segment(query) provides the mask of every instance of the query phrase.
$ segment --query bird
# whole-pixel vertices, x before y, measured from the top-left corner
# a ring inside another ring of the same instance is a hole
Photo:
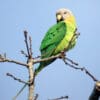
[[[76,41],[77,41],[77,37],[75,36],[75,32],[77,28],[76,22],[75,18],[73,14],[70,10],[65,8],[60,8],[62,9],[57,10],[56,15],[56,21],[57,23],[50,28],[49,29],[45,35],[41,43],[40,48],[41,55],[41,59],[47,58],[58,54],[62,52],[62,51],[66,51],[66,52],[70,50],[74,47],[75,47]],[[39,73],[40,72],[47,66],[56,60],[57,59],[52,59],[47,61],[41,62],[40,61],[40,65],[35,69],[34,75],[37,76]],[[16,99],[18,96],[24,89],[27,85],[26,83],[17,94],[15,97]]]
[[[41,59],[47,58],[58,54],[63,51],[67,51],[66,52],[73,48],[75,46],[76,42],[76,40],[77,40],[75,35],[75,31],[77,28],[76,22],[75,18],[73,14],[69,9],[62,8],[58,10],[57,9],[56,16],[56,21],[57,23],[50,28],[49,29],[46,33],[41,43],[40,48],[41,55]],[[40,63],[39,67],[35,69],[35,75],[36,75],[43,69],[50,64],[56,60],[57,59],[52,59],[47,61],[41,62]]]

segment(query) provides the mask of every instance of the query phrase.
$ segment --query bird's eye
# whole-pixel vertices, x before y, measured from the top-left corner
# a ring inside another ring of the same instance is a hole
[[[67,14],[67,12],[64,12],[64,14]]]

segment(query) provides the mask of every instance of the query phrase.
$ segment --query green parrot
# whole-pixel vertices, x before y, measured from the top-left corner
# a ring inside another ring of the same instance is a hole
[[[76,22],[74,16],[70,10],[63,8],[61,9],[59,9],[56,13],[56,19],[57,23],[48,30],[44,38],[41,43],[40,49],[41,53],[41,59],[50,57],[59,53],[63,51],[64,49],[64,51],[68,51],[74,47],[76,43],[76,37],[74,37],[73,41],[72,39],[75,34],[75,30],[77,29]],[[56,60],[57,59],[53,59],[51,60],[42,62],[41,61],[39,66],[35,71],[35,76],[38,75],[39,72],[48,65],[52,63],[52,62]],[[25,84],[18,93],[15,97],[16,99],[17,97],[23,90],[27,85],[28,84]]]
[[[59,53],[64,50],[65,51],[67,51],[71,49],[75,46],[76,42],[76,40],[75,36],[72,42],[71,40],[73,36],[74,35],[75,35],[76,26],[76,22],[74,17],[71,11],[67,9],[63,8],[61,9],[60,9],[56,12],[56,16],[57,24],[56,24],[49,29],[44,37],[44,38],[41,43],[40,49],[41,53],[41,59],[50,57]],[[42,62],[41,61],[39,66],[35,71],[35,75],[36,75],[44,68],[48,65],[52,63],[52,62],[56,60],[57,59],[53,59],[51,60]]]

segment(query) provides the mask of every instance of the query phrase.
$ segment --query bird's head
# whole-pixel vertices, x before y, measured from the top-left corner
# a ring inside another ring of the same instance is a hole
[[[66,21],[69,22],[67,21],[71,22],[75,21],[75,19],[71,11],[67,9],[63,8],[59,9],[56,13],[56,18],[57,22],[64,21]]]

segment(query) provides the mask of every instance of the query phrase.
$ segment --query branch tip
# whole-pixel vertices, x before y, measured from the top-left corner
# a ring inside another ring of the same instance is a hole
[[[24,31],[24,36],[27,37],[28,32],[25,30]]]
[[[29,82],[26,82],[16,77],[10,73],[6,73],[7,77],[8,76],[21,83],[27,84],[28,86]]]
[[[28,55],[22,50],[21,49],[21,54],[22,54],[26,57],[28,57]]]

